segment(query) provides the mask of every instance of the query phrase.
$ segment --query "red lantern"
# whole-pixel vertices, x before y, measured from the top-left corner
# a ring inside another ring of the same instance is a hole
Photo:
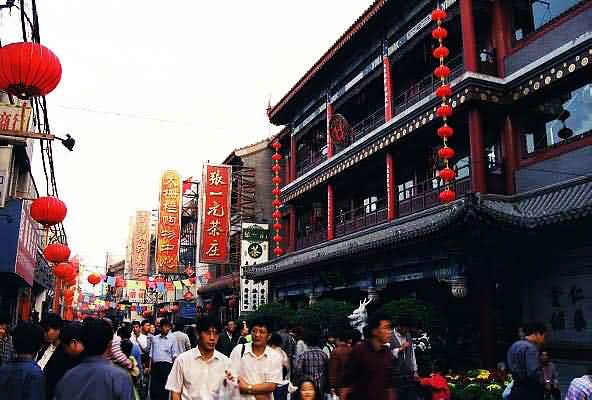
[[[281,177],[280,177],[276,175],[272,178],[272,182],[275,184],[281,184]]]
[[[449,49],[446,47],[441,45],[437,47],[436,47],[433,52],[433,56],[437,59],[445,58],[449,56]]]
[[[52,51],[38,43],[28,42],[19,42],[10,44],[0,48],[0,88],[6,92],[22,99],[27,99],[31,97],[44,96],[50,93],[57,86],[61,79],[62,68],[58,58],[54,55]]]
[[[272,205],[277,208],[278,207],[280,207],[282,203],[281,200],[276,199],[272,201]]]
[[[55,243],[48,245],[45,249],[43,253],[45,257],[48,261],[52,263],[57,264],[68,261],[71,252],[68,247],[60,243]]]
[[[440,26],[439,26],[432,31],[432,36],[433,38],[438,40],[442,40],[446,38],[448,34],[448,31],[444,28]]]
[[[451,97],[452,93],[452,91],[449,85],[444,84],[444,85],[439,86],[436,90],[436,96],[442,98],[447,98]]]
[[[281,189],[277,188],[274,188],[272,191],[272,195],[276,196],[280,196],[281,194]]]
[[[449,67],[445,65],[441,65],[436,68],[435,67],[434,74],[435,76],[440,79],[446,78],[450,75],[451,71]]]
[[[54,267],[54,274],[57,278],[61,279],[65,279],[69,274],[70,268],[71,270],[71,265],[68,263],[63,262],[59,264]]]
[[[445,147],[440,148],[438,151],[438,157],[441,159],[448,160],[454,157],[455,155],[455,150],[450,147],[445,146]]]
[[[274,254],[278,257],[280,257],[283,253],[283,251],[281,247],[275,247],[273,251],[274,251]]]
[[[49,196],[47,197],[40,197],[34,200],[31,206],[31,217],[46,228],[60,223],[64,220],[67,213],[67,209],[64,203],[56,197]]]
[[[282,158],[280,154],[277,153],[273,155],[272,158],[273,161],[280,161]]]
[[[448,203],[454,201],[456,197],[455,192],[450,189],[446,189],[440,193],[439,196],[440,201],[444,203]]]
[[[275,172],[280,172],[281,168],[279,164],[276,164],[272,166],[272,171]]]
[[[277,231],[281,230],[282,225],[280,223],[277,223],[273,224],[273,228],[276,232]]]
[[[436,115],[441,118],[448,118],[452,115],[453,111],[452,107],[447,104],[443,104],[438,107],[436,111]]]
[[[273,148],[278,152],[281,147],[281,143],[279,141],[275,141],[272,145]]]
[[[277,219],[281,218],[281,212],[276,210],[272,213],[272,217],[275,219]]]
[[[438,8],[433,11],[432,12],[431,16],[433,21],[441,21],[447,18],[447,12],[442,9]]]
[[[439,171],[439,176],[444,182],[448,182],[452,181],[455,177],[456,176],[455,171],[449,168],[450,167],[445,167],[445,168]]]
[[[94,286],[101,282],[101,277],[98,273],[94,272],[90,274],[87,279],[89,283],[90,283]]]
[[[282,238],[281,236],[276,234],[273,238],[273,241],[276,242],[281,242]]]
[[[449,126],[445,124],[445,125],[439,128],[438,127],[437,133],[439,137],[444,138],[449,138],[453,136],[454,130]]]

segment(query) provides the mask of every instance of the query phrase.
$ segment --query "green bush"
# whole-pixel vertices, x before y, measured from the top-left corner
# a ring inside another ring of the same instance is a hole
[[[431,334],[442,331],[445,327],[446,323],[446,318],[438,307],[432,304],[422,302],[412,298],[403,298],[403,299],[392,301],[384,304],[379,311],[391,317],[395,322],[397,318],[403,317],[411,319],[422,324],[424,329]]]
[[[258,310],[247,315],[245,319],[249,321],[259,318],[264,318],[270,320],[273,324],[273,329],[276,330],[289,325],[296,321],[296,315],[295,311],[287,305],[282,303],[270,303],[262,305]]]

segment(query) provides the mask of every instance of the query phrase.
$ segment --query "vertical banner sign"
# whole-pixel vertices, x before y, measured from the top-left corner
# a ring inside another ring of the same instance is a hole
[[[10,171],[12,163],[12,145],[6,146],[0,146],[0,208],[4,207],[8,193],[9,183],[9,179]]]
[[[150,227],[151,211],[137,211],[136,213],[132,239],[131,266],[131,279],[142,280],[146,278],[148,274],[148,270],[150,247]]]
[[[17,251],[16,256],[15,270],[16,274],[20,276],[31,286],[33,285],[34,273],[36,266],[37,248],[39,240],[39,236],[40,228],[30,215],[31,201],[27,200],[23,200],[22,205],[20,221],[20,226]]]
[[[203,205],[201,222],[200,247],[200,262],[212,264],[229,264],[229,258],[230,205],[231,183],[231,166],[223,165],[213,165],[207,164],[204,166],[202,183],[203,191]]]
[[[162,176],[161,183],[159,216],[157,232],[157,243],[155,260],[156,260],[157,273],[177,273],[179,262],[180,228],[181,202],[182,197],[181,190],[181,179],[179,174],[174,171],[166,171]]]
[[[240,313],[248,313],[256,310],[263,304],[267,304],[268,294],[268,280],[257,284],[252,280],[244,279],[243,267],[267,262],[269,258],[269,224],[247,223],[242,223],[241,230],[241,257],[240,280]]]

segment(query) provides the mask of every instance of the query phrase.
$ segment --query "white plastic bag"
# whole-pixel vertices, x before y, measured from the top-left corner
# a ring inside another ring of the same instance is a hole
[[[230,380],[226,378],[218,393],[218,397],[214,400],[240,400],[240,393],[238,383],[236,379]]]

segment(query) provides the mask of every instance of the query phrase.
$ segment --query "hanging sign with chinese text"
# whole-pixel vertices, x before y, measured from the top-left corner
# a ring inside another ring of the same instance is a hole
[[[155,261],[158,273],[178,273],[179,257],[180,234],[181,196],[181,179],[179,174],[174,171],[166,171],[162,176],[161,182],[160,199],[159,217],[157,233],[157,241]]]
[[[20,105],[15,105],[7,103],[0,103],[0,130],[9,131],[28,131],[32,113],[32,108],[26,104],[26,102]]]
[[[200,262],[204,263],[219,264],[225,264],[229,263],[229,242],[230,220],[231,166],[223,165],[213,165],[207,164],[204,166],[202,183],[203,193],[203,207],[201,217],[200,254]]]
[[[133,279],[144,279],[147,277],[150,249],[150,223],[151,215],[150,211],[142,211],[140,210],[136,212],[131,247],[131,271]]]
[[[267,262],[269,259],[269,224],[247,223],[241,223],[241,247],[240,286],[240,302],[239,315],[246,313],[255,311],[262,305],[267,303],[268,281],[258,282],[244,278],[243,266],[249,266]]]

